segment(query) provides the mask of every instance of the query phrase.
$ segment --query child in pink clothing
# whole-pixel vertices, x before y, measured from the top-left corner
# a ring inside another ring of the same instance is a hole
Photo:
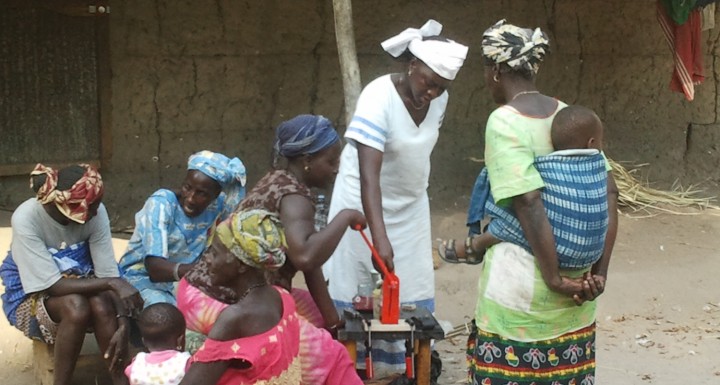
[[[173,305],[166,303],[156,303],[145,308],[139,317],[138,324],[144,345],[148,348],[148,353],[142,352],[137,355],[129,366],[125,369],[125,373],[131,385],[176,385],[180,383],[185,374],[185,371],[190,354],[183,351],[185,347],[185,320],[181,312]]]

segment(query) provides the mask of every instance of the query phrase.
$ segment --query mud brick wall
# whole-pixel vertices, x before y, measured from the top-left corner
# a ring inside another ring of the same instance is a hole
[[[240,157],[246,164],[251,185],[268,169],[273,128],[281,121],[300,113],[323,114],[337,123],[339,130],[344,131],[342,86],[335,41],[331,0],[283,1],[112,0],[110,35],[112,74],[112,159],[102,171],[108,186],[106,202],[118,225],[132,224],[132,216],[151,192],[160,187],[178,187],[184,174],[187,156],[196,150],[209,149]],[[483,126],[494,106],[483,82],[483,68],[479,47],[482,31],[499,19],[526,26],[539,26],[549,34],[552,52],[540,70],[538,85],[546,93],[567,102],[582,104],[595,109],[606,124],[606,151],[613,160],[650,164],[643,174],[662,188],[678,179],[685,184],[704,182],[703,186],[713,189],[720,178],[718,144],[717,41],[720,27],[703,33],[706,81],[696,88],[696,101],[688,102],[668,88],[673,64],[670,52],[655,17],[655,1],[583,0],[443,1],[355,0],[353,11],[358,52],[363,85],[384,73],[402,69],[378,46],[381,41],[407,27],[418,27],[431,17],[445,24],[444,35],[471,46],[468,60],[450,89],[450,102],[433,159],[433,169],[429,190],[434,210],[466,208],[468,194],[481,165],[470,158],[483,158]],[[15,177],[2,182],[13,195],[0,195],[0,205],[10,208],[28,196],[14,185]]]

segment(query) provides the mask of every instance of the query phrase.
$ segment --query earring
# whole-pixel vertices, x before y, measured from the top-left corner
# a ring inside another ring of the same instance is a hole
[[[493,77],[494,82],[497,82],[495,83],[499,82],[499,79],[497,74],[496,73]]]
[[[407,76],[410,77],[412,74],[412,70],[408,70]]]
[[[176,350],[181,351],[183,351],[183,347],[179,345],[177,347],[176,345]]]
[[[306,172],[309,172],[310,171],[310,167],[306,165],[304,168],[305,173]]]

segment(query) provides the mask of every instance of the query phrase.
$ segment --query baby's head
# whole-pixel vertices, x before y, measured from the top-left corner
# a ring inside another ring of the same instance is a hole
[[[603,127],[599,118],[591,109],[577,105],[570,105],[558,112],[553,120],[551,130],[551,139],[554,150],[581,149],[595,149],[602,150],[603,142]]]
[[[139,317],[138,324],[144,345],[151,351],[176,350],[183,351],[185,347],[185,331],[186,325],[185,320],[181,312],[173,305],[166,303],[156,303],[145,308],[141,313]]]

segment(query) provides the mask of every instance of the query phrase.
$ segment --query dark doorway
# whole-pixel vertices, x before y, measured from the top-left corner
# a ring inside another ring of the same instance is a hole
[[[27,174],[39,162],[56,166],[80,162],[99,164],[107,148],[109,112],[104,106],[109,106],[109,55],[107,45],[107,13],[99,14],[85,3],[74,1],[24,1],[0,0],[0,176]]]

